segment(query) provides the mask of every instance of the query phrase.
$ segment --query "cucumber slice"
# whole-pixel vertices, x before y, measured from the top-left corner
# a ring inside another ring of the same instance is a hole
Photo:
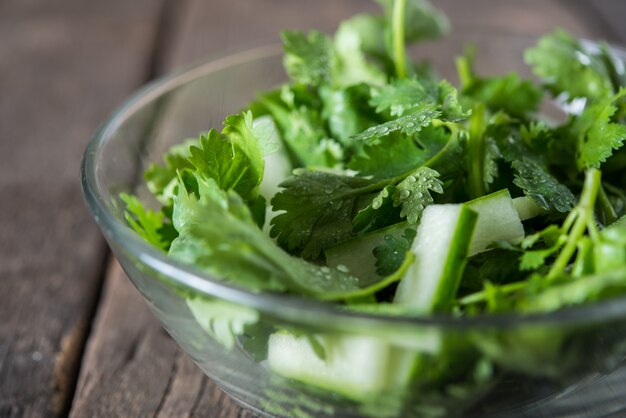
[[[532,198],[525,196],[512,199],[514,207],[518,214],[521,221],[527,220],[548,212],[545,209],[536,204]]]
[[[466,261],[478,215],[475,211],[464,205],[445,204],[447,205],[430,205],[424,211],[422,217],[412,249],[416,259],[401,281],[397,290],[394,302],[401,304],[408,305],[428,313],[435,311],[447,310],[451,305],[457,290]]]
[[[424,211],[412,250],[416,256],[416,260],[400,283],[395,298],[395,302],[415,307],[427,313],[448,309],[454,300],[467,257],[486,250],[494,242],[501,240],[518,243],[524,236],[524,229],[508,190],[505,189],[459,205],[430,205]]]
[[[471,256],[486,250],[491,243],[498,241],[507,241],[512,243],[516,243],[522,240],[525,234],[524,229],[514,203],[507,189],[506,189],[475,199],[464,204],[478,213],[478,220],[468,255]]]
[[[387,388],[388,384],[387,374],[389,370],[390,352],[389,345],[374,337],[360,336],[333,335],[297,336],[280,330],[269,337],[268,358],[268,365],[275,372],[286,377],[339,393],[351,399],[361,400],[372,394],[379,393]],[[309,339],[314,337],[324,350],[325,356],[323,360],[314,350]]]

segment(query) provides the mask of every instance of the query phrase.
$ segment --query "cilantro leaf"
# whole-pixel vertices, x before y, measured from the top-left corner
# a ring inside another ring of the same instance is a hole
[[[504,160],[510,164],[514,174],[513,184],[518,187],[539,206],[547,210],[555,210],[562,213],[570,211],[576,203],[576,198],[569,188],[560,182],[551,172],[543,155],[533,150],[528,144],[533,144],[537,147],[541,139],[532,137],[533,133],[542,136],[546,135],[543,129],[530,127],[526,129],[518,130],[506,122],[497,126],[492,124],[488,129],[488,134],[495,138],[498,149]],[[540,144],[539,150],[546,145]]]
[[[443,184],[439,178],[439,173],[428,167],[420,167],[415,172],[408,176],[397,185],[392,196],[394,206],[402,206],[400,217],[406,217],[409,224],[414,224],[419,220],[425,207],[433,203],[433,199],[430,193],[432,191],[440,194],[443,193]]]
[[[476,51],[475,47],[468,47],[464,55],[456,59],[457,68],[463,87],[462,92],[463,96],[482,103],[491,111],[495,113],[502,111],[512,116],[522,118],[537,110],[543,95],[542,89],[530,81],[521,79],[516,73],[510,73],[502,76],[490,77],[481,77],[476,74],[474,66]]]
[[[406,138],[398,133],[392,133],[383,142],[382,140],[365,143],[359,151],[353,155],[348,163],[348,167],[363,176],[371,176],[382,179],[394,177],[410,171],[422,165],[439,153],[446,145],[451,137],[444,128],[428,126],[412,139]]]
[[[162,159],[165,165],[155,164],[151,164],[144,173],[144,177],[148,188],[153,195],[162,203],[166,205],[170,204],[175,192],[174,188],[177,183],[177,170],[181,170],[192,166],[188,159],[190,146],[199,144],[197,139],[188,139],[182,143],[174,145],[164,154]]]
[[[538,205],[547,210],[554,210],[564,213],[570,211],[574,206],[576,202],[576,198],[570,190],[566,186],[562,184],[545,168],[539,163],[528,158],[524,158],[517,160],[511,162],[511,167],[515,170],[513,183],[517,186]]]
[[[381,245],[374,248],[373,253],[376,259],[376,271],[379,275],[384,276],[391,274],[397,270],[402,264],[407,253],[410,249],[413,241],[416,235],[416,230],[407,227],[400,238],[390,234],[385,236],[385,242]]]
[[[317,104],[310,103],[304,100],[314,100],[308,97],[303,99],[301,92],[297,89],[286,86],[280,90],[261,96],[254,106],[256,117],[266,112],[271,115],[281,136],[294,167],[314,166],[331,167],[336,166],[342,158],[342,150],[338,143],[330,138],[324,126]]]
[[[283,41],[284,57],[284,66],[288,74],[295,82],[307,85],[317,86],[328,81],[331,73],[332,61],[332,52],[330,40],[325,35],[318,31],[312,30],[307,35],[301,32],[291,31],[284,31],[281,35]]]
[[[276,194],[271,202],[274,211],[281,212],[271,222],[271,236],[277,238],[279,244],[290,252],[307,259],[316,259],[323,249],[348,238],[352,235],[352,218],[355,211],[356,199],[362,194],[366,193],[375,182],[364,178],[346,176],[320,171],[295,170],[294,175],[283,182],[280,186],[283,190]]]
[[[515,117],[524,117],[537,110],[543,95],[541,89],[534,85],[531,81],[520,79],[518,75],[513,73],[500,77],[493,77],[477,79],[466,89],[462,93],[478,101],[484,102],[491,111],[496,112],[501,110]]]
[[[378,113],[388,110],[392,116],[402,116],[428,104],[435,106],[441,111],[443,120],[456,122],[464,120],[469,116],[469,112],[463,110],[458,100],[458,92],[450,83],[444,80],[437,83],[427,78],[410,78],[395,80],[389,84],[373,91],[372,98],[370,104],[375,107]]]
[[[542,37],[536,46],[527,50],[525,54],[525,61],[532,66],[535,74],[542,79],[553,94],[558,95],[562,93],[568,94],[570,100],[579,97],[585,97],[594,100],[602,99],[612,94],[613,88],[606,68],[599,54],[585,47],[575,38],[564,30],[558,30],[553,33]]]
[[[386,83],[387,77],[384,72],[366,59],[364,48],[365,37],[363,39],[363,33],[359,28],[349,21],[341,23],[335,34],[333,47],[334,51],[333,85],[340,88],[344,88],[362,83],[373,85],[382,85]]]
[[[345,89],[331,88],[326,86],[322,87],[319,91],[322,102],[322,110],[321,115],[323,119],[327,121],[329,131],[333,138],[337,140],[344,146],[351,146],[350,137],[366,129],[373,123],[380,123],[380,117],[369,107],[367,103],[369,99],[369,87],[364,84],[358,84]]]
[[[431,105],[423,105],[422,107],[415,109],[410,113],[376,126],[371,127],[359,134],[353,136],[353,139],[359,141],[371,141],[388,135],[393,132],[399,131],[406,135],[412,135],[420,131],[431,124],[432,120],[441,116],[441,111],[435,110],[435,107]]]
[[[189,161],[196,171],[214,179],[223,190],[234,190],[242,196],[245,200],[250,201],[254,200],[258,194],[258,188],[263,176],[264,162],[260,143],[256,136],[252,126],[252,115],[249,111],[238,115],[234,115],[226,118],[224,129],[220,135],[215,129],[200,137],[200,145],[191,147]]]
[[[573,135],[578,139],[577,160],[577,165],[580,170],[591,167],[598,168],[606,159],[612,155],[614,150],[619,149],[623,144],[624,139],[626,139],[626,126],[616,123],[611,123],[611,118],[617,110],[617,108],[614,103],[626,95],[626,88],[622,88],[617,94],[587,106],[580,116],[574,121],[571,129]]]
[[[192,172],[195,183],[179,178],[178,193],[174,201],[174,210],[173,221],[179,235],[172,243],[168,255],[176,260],[196,267],[212,275],[252,290],[289,291],[327,300],[344,298],[352,292],[361,291],[359,279],[341,271],[309,263],[304,260],[291,256],[275,245],[272,240],[257,227],[248,207],[237,193],[221,190],[215,180],[197,172]]]
[[[167,250],[173,238],[167,229],[168,225],[164,221],[164,214],[161,212],[157,212],[150,209],[146,209],[138,198],[134,196],[123,193],[119,195],[126,206],[124,214],[126,220],[133,229],[148,243],[162,250]]]

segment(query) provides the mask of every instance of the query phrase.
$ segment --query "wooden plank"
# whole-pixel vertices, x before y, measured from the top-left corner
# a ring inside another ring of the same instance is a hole
[[[109,273],[106,290],[90,340],[71,417],[100,416],[125,416],[141,411],[142,415],[168,416],[207,416],[225,418],[249,416],[218,390],[165,335],[127,280],[122,280],[123,274],[115,263]],[[358,11],[375,8],[372,3],[360,0],[300,2],[289,0],[243,0],[239,1],[217,0],[187,0],[179,4],[175,18],[168,22],[170,36],[165,37],[157,72],[167,72],[195,62],[278,41],[278,30],[285,28],[307,28],[320,27],[331,31],[340,20]],[[529,0],[523,4],[511,1],[495,2],[491,0],[464,2],[453,0],[440,0],[435,2],[450,15],[454,24],[460,28],[482,24],[488,30],[510,31],[524,35],[538,35],[558,25],[565,27],[577,34],[588,36],[595,30],[577,15],[563,8],[554,1]]]
[[[599,29],[603,32],[606,39],[610,41],[624,46],[626,43],[626,27],[624,24],[624,19],[626,16],[626,3],[622,0],[604,0],[600,1],[594,0],[578,0],[586,6],[580,9],[583,13],[587,12],[596,17],[594,20]],[[565,4],[567,0],[562,0]]]
[[[90,135],[116,104],[142,81],[153,40],[160,0],[89,2],[78,0],[36,1],[0,1],[0,184],[0,284],[0,417],[60,417],[67,408],[74,384],[86,334],[99,290],[105,247],[102,239],[85,207],[80,193],[78,173],[82,152]]]

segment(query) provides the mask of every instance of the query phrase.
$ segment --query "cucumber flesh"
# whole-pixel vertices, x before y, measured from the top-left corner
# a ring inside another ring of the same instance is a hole
[[[456,293],[465,264],[478,216],[476,212],[464,205],[448,204],[444,205],[430,205],[424,210],[414,243],[412,247],[412,251],[416,257],[414,262],[401,281],[397,290],[394,302],[414,307],[425,313],[430,313],[436,310],[444,310],[450,306]]]
[[[272,334],[269,339],[268,356],[268,365],[275,372],[286,377],[339,393],[351,399],[361,400],[372,394],[379,393],[388,387],[387,375],[389,368],[390,354],[389,345],[375,337],[361,336],[335,335],[295,336],[283,331]],[[324,350],[325,358],[320,358],[313,349],[309,338],[315,338]]]
[[[478,219],[468,256],[471,256],[486,250],[491,243],[498,241],[507,241],[512,243],[516,243],[522,240],[525,234],[524,229],[514,203],[507,189],[506,189],[478,198],[463,204],[478,213]]]
[[[527,196],[521,196],[513,199],[513,204],[519,216],[521,221],[527,220],[548,212],[545,209],[535,203],[533,199]]]

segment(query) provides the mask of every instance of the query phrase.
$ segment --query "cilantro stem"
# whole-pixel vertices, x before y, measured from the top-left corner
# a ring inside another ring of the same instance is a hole
[[[485,195],[485,185],[483,176],[484,172],[485,148],[485,140],[484,136],[485,126],[484,122],[485,106],[481,103],[477,103],[473,108],[470,120],[468,150],[468,186],[471,200]]]
[[[575,221],[568,235],[566,243],[562,250],[548,272],[547,280],[553,280],[561,274],[568,264],[576,250],[579,241],[593,221],[594,208],[600,187],[601,171],[592,168],[587,171],[579,203],[574,210]]]
[[[458,300],[459,305],[469,305],[487,301],[487,292],[483,290],[465,296]],[[528,285],[528,280],[523,281],[515,282],[499,286],[498,290],[503,293],[512,293],[522,289]]]
[[[406,0],[395,0],[392,12],[392,39],[394,59],[395,68],[397,77],[401,79],[406,78],[407,74],[406,63],[405,36],[405,20]]]
[[[607,226],[612,223],[617,219],[617,215],[614,208],[609,199],[603,186],[601,185],[599,189],[599,193],[598,197],[600,206],[602,210],[604,217],[604,222]]]

